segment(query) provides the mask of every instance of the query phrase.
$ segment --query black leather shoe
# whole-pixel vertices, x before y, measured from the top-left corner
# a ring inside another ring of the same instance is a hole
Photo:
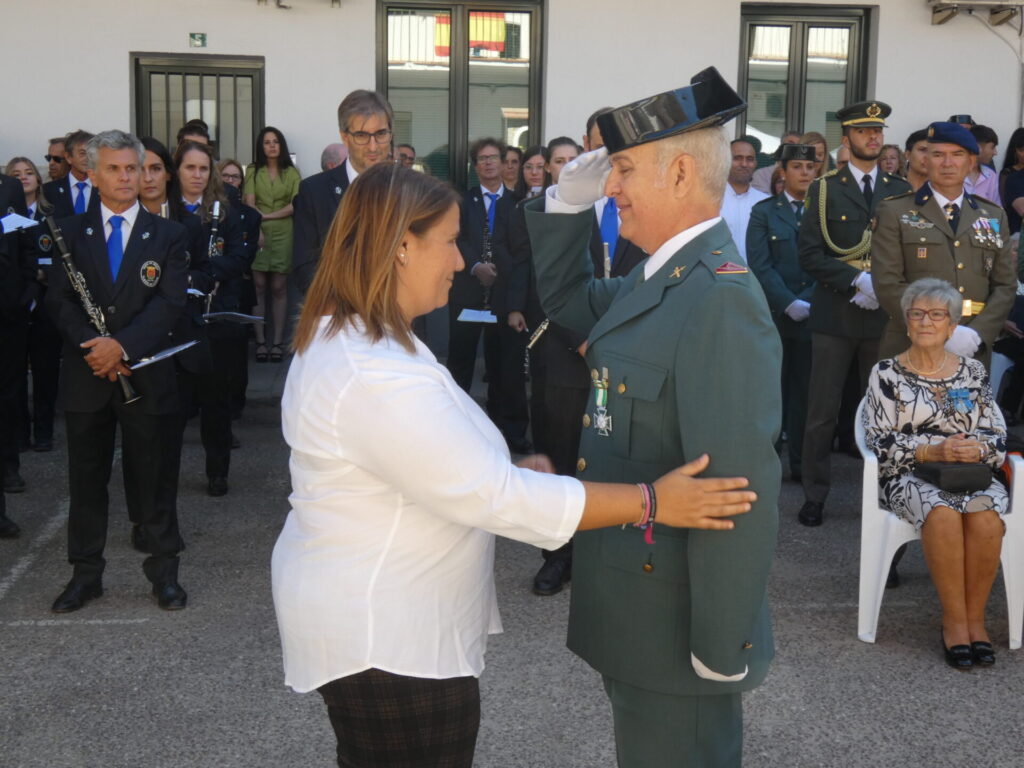
[[[818,502],[806,501],[798,514],[798,520],[802,525],[810,527],[821,526],[823,519],[823,504]]]
[[[2,513],[0,513],[0,538],[12,539],[17,538],[20,534],[20,527]]]
[[[943,633],[940,630],[940,641],[943,648],[945,660],[947,664],[955,669],[963,671],[969,671],[973,666],[973,656],[972,647],[964,644],[947,647],[945,641]]]
[[[973,657],[973,661],[980,666],[993,666],[995,663],[995,655],[993,647],[990,642],[972,642],[970,646]]]
[[[153,586],[152,593],[157,599],[158,604],[161,609],[170,611],[185,609],[187,602],[187,595],[181,586],[175,581]]]
[[[81,609],[89,600],[100,597],[103,593],[101,581],[84,581],[73,578],[53,603],[51,610],[56,613],[69,613]]]
[[[5,493],[17,493],[24,492],[26,488],[26,484],[24,480],[16,469],[6,469],[4,477],[4,487],[3,489]]]
[[[133,548],[137,551],[148,554],[149,552],[141,526],[133,523],[131,531],[131,543]]]
[[[211,477],[208,481],[208,495],[215,497],[220,497],[226,495],[228,492],[228,484],[226,478],[222,477]]]
[[[563,585],[571,579],[571,559],[566,557],[550,557],[540,569],[535,576],[533,584],[533,593],[540,596],[550,596],[558,593],[563,589]]]

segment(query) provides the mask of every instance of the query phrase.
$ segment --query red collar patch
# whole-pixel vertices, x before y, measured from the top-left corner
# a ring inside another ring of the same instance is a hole
[[[745,274],[749,272],[746,266],[730,262],[725,262],[715,270],[715,274]]]

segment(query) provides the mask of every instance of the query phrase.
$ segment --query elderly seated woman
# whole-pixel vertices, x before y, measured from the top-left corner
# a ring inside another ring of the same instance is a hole
[[[985,608],[999,563],[1004,525],[1000,518],[1009,511],[1006,489],[992,476],[986,487],[966,492],[946,491],[918,477],[914,471],[924,462],[984,463],[994,471],[1004,462],[1006,429],[1000,410],[995,405],[986,370],[980,362],[950,353],[944,347],[961,318],[962,297],[947,281],[927,277],[910,284],[901,300],[911,347],[897,357],[880,361],[871,372],[863,418],[869,447],[878,455],[880,468],[880,500],[890,511],[920,529],[924,555],[942,607],[942,642],[946,662],[958,669],[968,669],[975,664],[990,666],[996,661],[984,622]]]

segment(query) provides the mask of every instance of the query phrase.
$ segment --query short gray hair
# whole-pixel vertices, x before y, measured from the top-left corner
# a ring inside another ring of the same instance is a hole
[[[678,154],[688,154],[696,159],[699,178],[704,189],[711,198],[720,204],[724,196],[726,182],[731,164],[730,144],[725,128],[721,126],[713,126],[662,139],[658,143],[658,162],[665,163]]]
[[[95,171],[98,161],[99,150],[104,148],[114,150],[131,149],[135,151],[138,156],[140,168],[145,164],[145,148],[139,139],[133,135],[117,129],[113,129],[98,133],[87,142],[86,149],[89,167]]]
[[[387,99],[378,92],[362,89],[358,89],[348,94],[338,106],[338,122],[340,131],[347,131],[350,120],[357,115],[367,118],[380,113],[386,117],[389,129],[393,127],[393,110]]]
[[[905,318],[906,312],[912,308],[914,302],[918,300],[925,300],[945,303],[949,312],[951,321],[954,325],[959,323],[962,314],[963,298],[959,291],[948,282],[938,278],[922,278],[910,284],[905,291],[900,301],[901,310]]]
[[[326,171],[330,168],[341,164],[347,156],[347,147],[343,144],[338,142],[327,145],[324,149],[321,155],[320,164],[322,171]]]

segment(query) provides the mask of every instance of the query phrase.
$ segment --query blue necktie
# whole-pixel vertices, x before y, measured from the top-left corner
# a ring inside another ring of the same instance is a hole
[[[185,206],[189,213],[195,213],[199,206],[199,203],[191,204],[186,203]]]
[[[498,193],[492,193],[488,192],[484,194],[490,201],[490,206],[487,212],[489,231],[493,234],[494,230],[496,207],[496,203],[499,197]]]
[[[609,197],[604,207],[601,218],[600,227],[602,242],[607,243],[609,259],[614,262],[615,252],[619,235],[618,230],[619,229],[616,203],[614,197]]]
[[[74,205],[74,214],[80,214],[85,213],[86,207],[84,192],[87,186],[87,182],[77,182],[75,186],[78,190],[78,196]]]
[[[107,241],[107,249],[110,268],[112,279],[116,281],[121,263],[124,255],[121,225],[125,218],[118,215],[110,216],[109,222],[112,228],[112,231]]]

